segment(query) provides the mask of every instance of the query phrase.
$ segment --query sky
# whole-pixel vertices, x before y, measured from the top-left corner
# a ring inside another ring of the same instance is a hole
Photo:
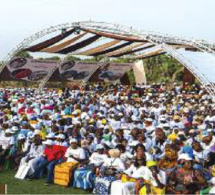
[[[0,0],[0,22],[1,26],[0,35],[0,61],[3,60],[7,53],[26,38],[39,31],[50,26],[70,22],[89,21],[87,20],[115,23],[127,26],[131,26],[138,30],[153,31],[173,35],[191,38],[204,39],[211,42],[215,42],[215,27],[214,23],[215,19],[215,14],[214,10],[215,6],[215,0]]]

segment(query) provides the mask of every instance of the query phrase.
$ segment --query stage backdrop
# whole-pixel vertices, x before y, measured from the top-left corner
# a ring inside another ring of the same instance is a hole
[[[127,72],[132,68],[132,64],[128,63],[102,63],[94,62],[72,61],[66,61],[60,64],[60,61],[50,60],[44,60],[28,58],[24,58],[16,57],[11,60],[7,65],[2,72],[0,76],[0,81],[17,81],[21,80],[26,81],[37,82],[41,81],[47,77],[49,73],[53,72],[51,77],[47,80],[52,82],[75,81],[106,82],[115,82],[121,79],[125,74]],[[52,70],[59,66],[54,72]]]
[[[88,80],[95,71],[100,67],[99,63],[94,63],[78,61],[67,61],[60,65],[59,72],[60,72],[60,76],[62,80],[79,81],[88,81]]]
[[[15,80],[19,79],[27,81],[34,81],[34,82],[43,80],[56,66],[58,66],[59,61],[49,60],[41,60],[37,59],[25,58],[15,57],[17,58],[13,58],[7,65],[7,69],[9,70],[10,74],[11,77]]]

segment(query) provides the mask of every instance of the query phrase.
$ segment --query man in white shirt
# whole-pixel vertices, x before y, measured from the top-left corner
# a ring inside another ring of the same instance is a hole
[[[167,177],[166,178],[166,173],[163,171],[158,169],[157,164],[155,161],[148,161],[147,164],[148,170],[145,174],[144,180],[145,178],[148,182],[149,183],[145,185],[145,189],[143,188],[140,190],[146,190],[146,194],[155,194],[157,192],[159,194],[163,194],[162,192],[165,188]]]
[[[29,170],[27,174],[32,174],[35,170],[35,169],[37,162],[42,155],[44,150],[42,143],[42,140],[40,136],[36,138],[34,138],[34,143],[31,144],[29,152],[26,155],[26,156],[21,159],[20,166],[19,168],[26,163],[28,167]],[[19,173],[19,170],[18,171]]]
[[[96,152],[94,152],[91,156],[89,160],[90,160],[90,164],[93,164],[97,167],[101,166],[105,161],[108,157],[107,154],[104,154],[104,146],[102,144],[98,144],[96,147]]]
[[[83,162],[86,158],[86,154],[83,148],[79,147],[78,148],[78,143],[76,139],[71,139],[70,142],[71,146],[66,150],[65,157],[67,158],[67,162]]]
[[[4,163],[9,151],[10,151],[11,146],[14,144],[15,140],[13,136],[12,135],[13,133],[11,129],[6,129],[4,133],[3,131],[0,135],[0,170],[1,170],[3,163]]]

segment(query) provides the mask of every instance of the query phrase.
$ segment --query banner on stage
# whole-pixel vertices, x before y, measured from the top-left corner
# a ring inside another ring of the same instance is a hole
[[[53,71],[53,69],[57,67],[59,63],[60,62],[58,62],[54,60],[44,60],[27,58],[15,57],[17,58],[13,58],[7,65],[7,67],[10,72],[12,78],[17,80],[18,79],[24,80],[27,81],[32,81],[37,82],[35,81],[40,81],[46,78],[47,75]]]
[[[100,67],[99,63],[94,63],[78,61],[68,61],[61,64],[59,69],[60,75],[63,80],[78,81],[88,81],[88,80],[95,71]]]
[[[118,80],[123,77],[123,75],[131,69],[132,64],[128,63],[109,63],[107,64],[106,64],[101,67],[100,67],[99,71],[96,72],[96,74],[92,76],[92,81],[97,82],[101,81],[108,82],[114,82]]]

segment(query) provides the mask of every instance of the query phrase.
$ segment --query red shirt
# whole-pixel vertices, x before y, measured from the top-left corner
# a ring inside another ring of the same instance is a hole
[[[54,155],[53,145],[51,148],[49,148],[46,146],[44,150],[44,154],[46,155],[48,161],[52,161],[52,160],[56,159]]]
[[[35,113],[33,109],[29,108],[27,110],[27,114],[34,114]]]
[[[63,157],[67,149],[67,147],[58,145],[53,145],[53,152],[56,160],[57,159],[58,160]]]
[[[18,112],[20,114],[25,114],[25,108],[23,107],[19,109]]]

